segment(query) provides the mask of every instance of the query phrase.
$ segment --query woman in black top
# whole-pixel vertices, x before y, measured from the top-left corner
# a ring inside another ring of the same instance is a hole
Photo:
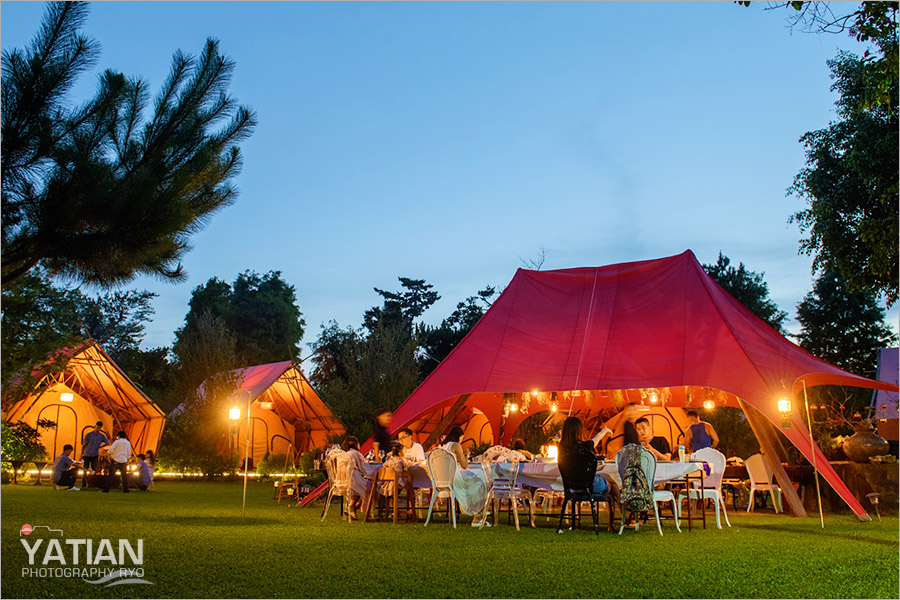
[[[604,432],[599,433],[592,440],[584,441],[583,436],[584,428],[581,420],[576,417],[568,417],[564,422],[559,447],[559,459],[560,469],[572,474],[581,481],[593,480],[593,492],[599,494],[605,492],[612,487],[615,495],[617,491],[601,473],[597,473],[597,457],[594,453],[594,449]]]

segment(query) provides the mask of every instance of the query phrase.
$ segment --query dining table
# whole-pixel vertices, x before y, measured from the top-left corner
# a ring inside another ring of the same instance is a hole
[[[692,487],[696,481],[702,489],[704,476],[708,474],[708,465],[703,461],[660,461],[657,465],[653,483],[654,487],[666,484],[672,484],[685,489]],[[520,463],[516,483],[563,493],[564,489],[557,462],[539,462]],[[597,471],[610,477],[621,487],[622,483],[615,462],[603,462],[598,464]],[[702,520],[703,528],[706,529],[706,519],[704,503],[701,503],[700,515],[695,518],[692,508],[692,502],[688,501],[687,518],[689,532],[694,520]],[[512,463],[497,462],[490,465],[498,477],[510,477]]]

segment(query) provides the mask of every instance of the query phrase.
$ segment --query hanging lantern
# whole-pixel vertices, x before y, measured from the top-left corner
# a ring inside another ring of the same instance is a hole
[[[782,428],[786,429],[790,428],[791,402],[788,397],[782,397],[777,400],[778,411],[780,412],[782,419]]]

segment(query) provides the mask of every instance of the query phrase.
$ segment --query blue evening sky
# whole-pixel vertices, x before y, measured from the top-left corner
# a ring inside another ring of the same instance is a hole
[[[279,270],[295,290],[308,327],[303,343],[311,343],[328,320],[359,327],[364,309],[381,303],[372,288],[399,289],[398,276],[427,279],[443,297],[423,317],[434,325],[484,285],[505,286],[519,266],[546,248],[545,270],[665,257],[691,248],[702,263],[715,262],[719,251],[765,276],[773,300],[792,317],[788,328],[796,332],[795,307],[812,287],[811,258],[798,254],[799,229],[786,221],[806,203],[785,193],[805,159],[798,138],[836,118],[827,61],[844,48],[861,54],[865,48],[847,35],[814,35],[786,29],[787,10],[765,11],[762,1],[745,8],[731,2],[467,3],[103,2],[92,5],[85,32],[103,44],[99,66],[146,78],[155,92],[167,74],[173,50],[199,53],[207,37],[219,38],[222,51],[237,62],[230,92],[259,115],[258,131],[242,146],[245,167],[235,182],[242,192],[234,205],[215,215],[183,262],[190,280],[177,286],[142,277],[130,285],[159,293],[143,347],[170,345],[186,314],[191,291],[214,275],[230,283],[243,270]],[[38,27],[44,4],[2,1],[2,49],[25,46]],[[97,84],[94,73],[81,77],[74,99],[84,99]]]

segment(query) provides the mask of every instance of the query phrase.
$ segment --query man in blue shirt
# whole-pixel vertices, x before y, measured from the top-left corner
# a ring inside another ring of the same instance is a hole
[[[78,468],[82,463],[77,461],[73,461],[70,457],[74,450],[73,445],[67,444],[63,448],[63,453],[56,458],[52,466],[51,481],[55,484],[56,488],[65,487],[71,490],[78,491],[79,488],[74,487],[77,477],[77,472]]]
[[[83,441],[82,462],[84,466],[84,471],[82,487],[86,487],[88,470],[89,468],[93,474],[99,469],[99,452],[101,447],[109,444],[109,439],[102,431],[103,421],[98,421],[93,429],[85,435]]]
[[[151,481],[149,466],[145,461],[146,456],[143,454],[137,454],[138,461],[136,467],[136,484],[138,489],[142,491],[147,491]]]

